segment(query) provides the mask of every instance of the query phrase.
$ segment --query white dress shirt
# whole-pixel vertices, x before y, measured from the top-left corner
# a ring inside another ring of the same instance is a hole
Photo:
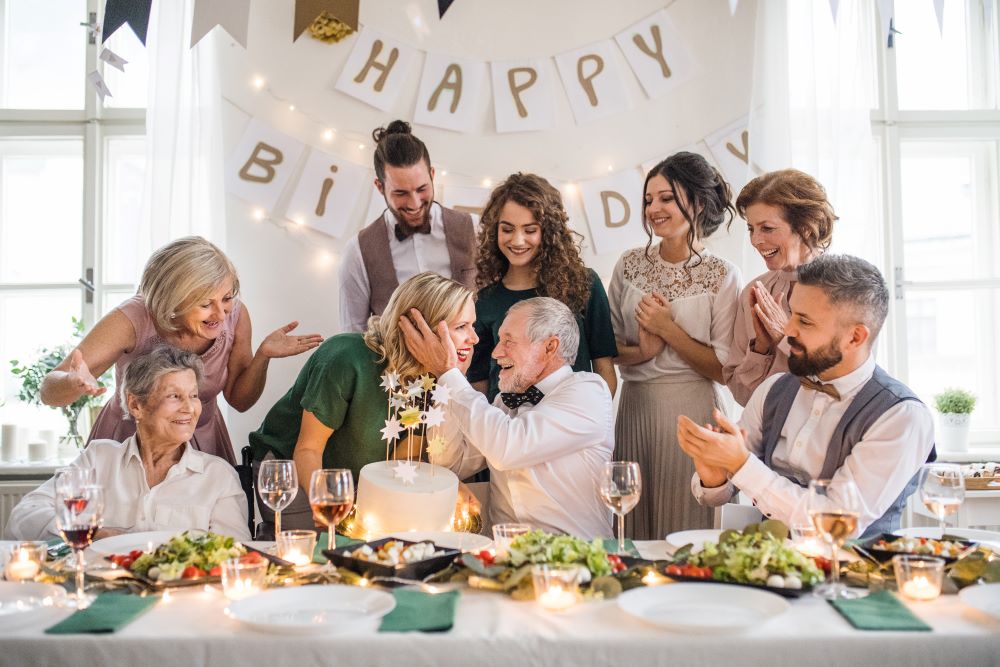
[[[611,514],[598,496],[598,479],[604,464],[611,460],[614,444],[613,409],[607,386],[599,375],[587,372],[573,372],[569,366],[563,366],[535,385],[545,396],[536,406],[526,402],[513,411],[504,406],[499,394],[491,406],[483,394],[472,388],[459,370],[453,369],[442,375],[437,381],[451,390],[443,433],[449,444],[434,463],[450,468],[462,479],[488,465],[491,473],[489,517],[492,523],[522,522],[550,532],[565,533],[587,539],[612,536]]]
[[[844,482],[853,480],[859,491],[862,502],[858,532],[863,533],[867,527],[885,513],[926,460],[934,441],[933,419],[925,404],[910,400],[894,405],[873,423],[834,475],[831,494],[835,499]],[[874,373],[875,357],[870,357],[859,368],[830,382],[842,396],[839,401],[821,392],[800,387],[787,416],[772,457],[773,464],[792,471],[792,476],[806,484],[820,475],[831,437],[852,400]],[[806,501],[808,490],[773,471],[763,463],[762,422],[763,404],[768,392],[782,374],[768,377],[753,393],[740,420],[740,426],[747,431],[746,443],[751,453],[744,465],[722,487],[704,488],[696,472],[692,480],[692,490],[699,503],[716,506],[728,503],[737,488],[751,498],[762,513],[791,525],[807,523]]]
[[[443,222],[441,205],[435,202],[431,205],[430,234],[415,233],[402,242],[398,240],[394,231],[397,219],[387,208],[382,218],[388,233],[392,261],[399,284],[421,272],[432,272],[447,277],[452,277],[450,257],[448,252]],[[341,332],[352,332],[363,333],[368,326],[371,287],[361,254],[358,236],[354,235],[345,248],[339,273],[340,291],[340,318]]]
[[[234,468],[221,458],[198,451],[186,444],[180,460],[169,469],[164,480],[152,488],[148,486],[144,467],[134,435],[121,443],[111,440],[93,440],[71,465],[75,467],[95,469],[97,483],[103,487],[105,503],[103,526],[123,528],[126,532],[206,530],[244,540],[250,539],[246,498]],[[50,478],[38,488],[24,496],[12,512],[4,536],[10,539],[47,539],[58,535],[54,514],[54,478]]]

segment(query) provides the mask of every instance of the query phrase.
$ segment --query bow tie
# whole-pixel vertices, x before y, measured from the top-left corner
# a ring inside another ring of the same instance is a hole
[[[545,395],[532,384],[524,393],[501,393],[501,400],[508,408],[513,410],[528,402],[536,406]]]
[[[408,225],[397,223],[395,224],[394,231],[396,237],[398,241],[402,242],[409,238],[415,233],[426,234],[430,234],[431,230],[431,226],[429,220],[418,227],[415,228]]]
[[[839,391],[830,383],[824,383],[813,380],[807,377],[800,377],[800,384],[802,387],[823,393],[831,397],[835,400],[839,401],[841,398]]]

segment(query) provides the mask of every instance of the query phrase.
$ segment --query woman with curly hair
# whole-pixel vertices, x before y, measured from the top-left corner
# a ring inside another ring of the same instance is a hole
[[[837,218],[822,185],[811,176],[794,168],[764,174],[752,180],[744,187],[736,201],[737,212],[746,220],[751,244],[765,261],[768,271],[751,281],[740,295],[731,352],[723,370],[723,378],[738,403],[745,406],[755,388],[768,377],[788,370],[788,350],[783,331],[790,315],[788,299],[797,280],[798,268],[814,259],[825,251],[832,241],[833,224]]]
[[[537,296],[552,297],[567,305],[577,318],[581,333],[579,349],[573,371],[592,371],[602,376],[613,396],[616,388],[616,377],[612,360],[617,354],[606,293],[598,275],[583,264],[577,239],[579,235],[569,229],[567,216],[559,191],[545,179],[533,174],[515,173],[494,189],[483,212],[476,261],[477,274],[476,331],[479,337],[467,378],[492,401],[498,393],[499,365],[490,357],[498,339],[499,329],[509,308],[517,302]]]
[[[701,155],[681,151],[658,164],[648,173],[644,187],[643,226],[649,239],[647,245],[624,252],[614,271],[609,291],[614,329],[620,354],[617,358],[623,383],[615,430],[615,460],[637,461],[645,484],[638,506],[626,516],[626,534],[637,539],[663,539],[666,534],[683,529],[711,528],[713,509],[700,506],[689,491],[694,467],[677,443],[677,418],[684,414],[698,423],[707,423],[720,403],[719,392],[723,362],[727,357],[735,319],[740,280],[737,267],[706,250],[701,241],[733,218],[730,189],[721,176]],[[653,237],[661,239],[654,248]]]

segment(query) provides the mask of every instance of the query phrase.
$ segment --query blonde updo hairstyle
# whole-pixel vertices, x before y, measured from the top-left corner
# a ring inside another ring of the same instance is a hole
[[[202,237],[192,236],[178,239],[156,250],[146,264],[139,286],[139,294],[143,296],[147,309],[160,330],[173,334],[180,330],[179,316],[210,296],[229,278],[233,283],[232,293],[235,297],[239,291],[239,278],[234,265],[220,249]]]
[[[431,328],[435,329],[440,322],[453,319],[473,296],[472,292],[460,283],[431,272],[424,272],[412,277],[403,283],[393,292],[383,314],[370,317],[364,339],[367,346],[379,356],[379,361],[387,363],[387,368],[398,373],[403,381],[412,380],[426,371],[413,357],[406,348],[404,335],[399,325],[400,316],[407,315],[412,307],[417,309]]]

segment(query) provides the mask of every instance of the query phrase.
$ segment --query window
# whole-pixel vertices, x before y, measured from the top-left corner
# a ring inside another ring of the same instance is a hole
[[[873,115],[873,129],[880,142],[881,166],[888,196],[883,204],[889,242],[885,266],[895,281],[889,361],[892,370],[930,405],[934,394],[949,386],[969,389],[979,397],[972,421],[972,443],[1000,444],[1000,390],[997,379],[1000,343],[1000,110],[998,103],[998,15],[985,16],[981,0],[961,0],[945,3],[943,31],[939,31],[932,4],[895,0],[894,25],[899,32],[889,50],[880,37],[880,107]]]
[[[39,347],[67,343],[72,333],[71,317],[81,318],[87,327],[133,292],[139,267],[135,254],[135,219],[139,216],[144,180],[145,144],[146,50],[126,26],[117,30],[106,46],[129,62],[123,74],[97,58],[102,47],[80,24],[104,8],[101,0],[0,0],[0,421],[31,429],[52,428],[64,433],[66,426],[59,411],[22,404],[16,399],[21,382],[9,372],[9,360],[32,361]],[[88,73],[100,69],[113,96],[103,103],[86,81]],[[93,285],[92,292],[80,279]]]

